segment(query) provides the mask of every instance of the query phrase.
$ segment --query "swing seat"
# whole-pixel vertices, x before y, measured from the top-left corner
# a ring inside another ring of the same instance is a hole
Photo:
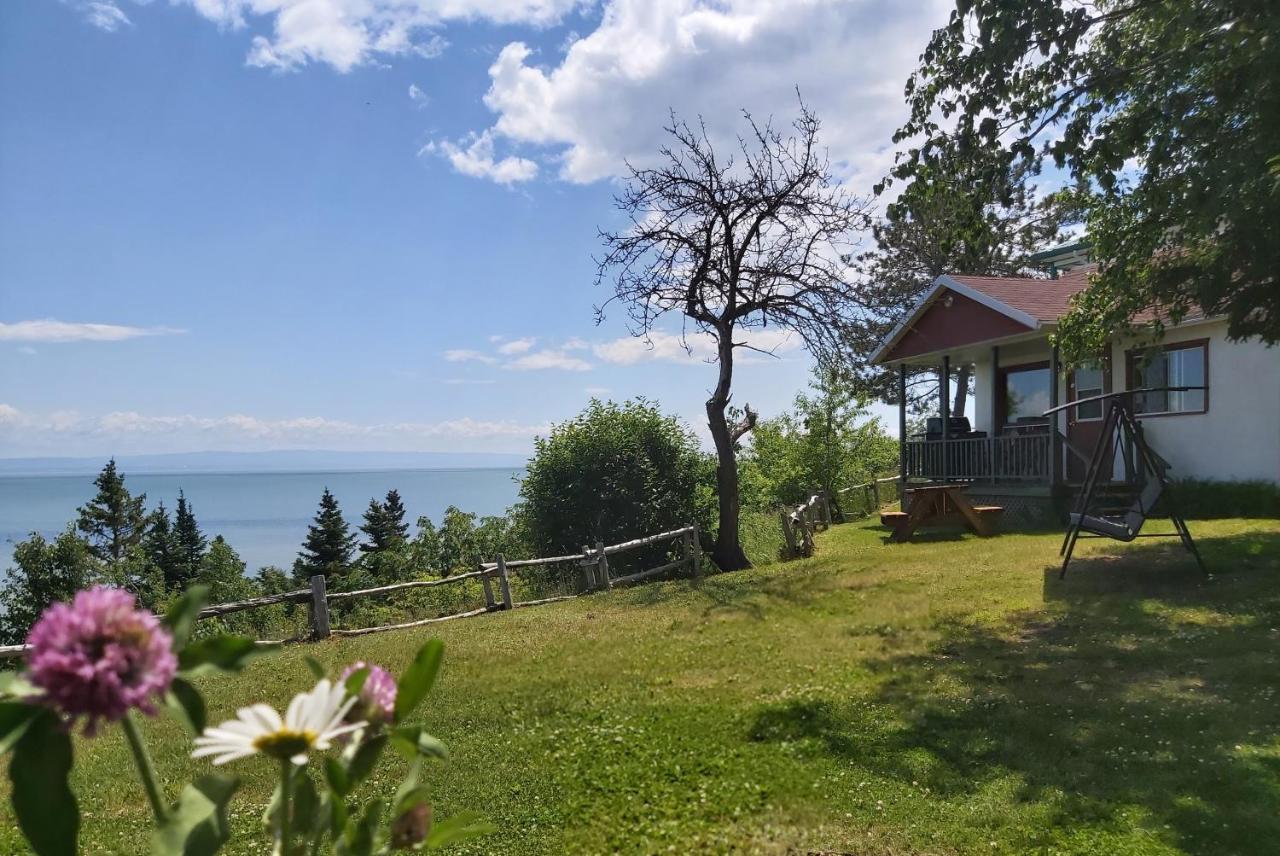
[[[1141,493],[1122,518],[1074,513],[1070,514],[1070,524],[1093,534],[1124,542],[1130,542],[1138,536],[1147,517],[1163,493],[1164,485],[1160,479],[1151,479],[1146,485]]]

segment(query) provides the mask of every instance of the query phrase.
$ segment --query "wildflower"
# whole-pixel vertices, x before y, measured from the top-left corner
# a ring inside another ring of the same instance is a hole
[[[339,682],[344,687],[348,678],[358,671],[367,669],[367,676],[357,696],[358,701],[349,714],[351,718],[361,718],[373,725],[387,724],[393,720],[397,690],[397,685],[391,674],[381,667],[358,661],[345,669],[341,674]]]
[[[276,759],[290,759],[296,765],[306,764],[308,751],[329,749],[335,738],[365,726],[365,722],[343,723],[344,718],[356,701],[355,697],[347,698],[344,688],[324,678],[309,692],[299,694],[292,699],[283,718],[269,705],[261,703],[237,710],[237,718],[207,729],[195,740],[196,748],[192,758],[214,756],[213,763],[219,765],[260,752]]]
[[[177,670],[177,659],[172,649],[172,638],[152,613],[138,608],[134,596],[123,590],[97,586],[77,593],[71,603],[57,603],[47,608],[28,635],[29,681],[42,690],[45,703],[72,718],[86,717],[85,735],[95,735],[100,720],[120,721],[132,707],[155,716],[155,700],[166,692]]]

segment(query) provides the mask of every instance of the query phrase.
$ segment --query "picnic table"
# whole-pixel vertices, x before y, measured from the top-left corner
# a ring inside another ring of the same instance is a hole
[[[1003,507],[974,505],[965,494],[966,486],[961,484],[940,484],[923,486],[907,490],[907,511],[881,512],[881,524],[893,528],[892,540],[900,542],[908,541],[919,527],[957,524],[964,525],[976,534],[985,537],[995,534],[994,522],[1003,512]]]

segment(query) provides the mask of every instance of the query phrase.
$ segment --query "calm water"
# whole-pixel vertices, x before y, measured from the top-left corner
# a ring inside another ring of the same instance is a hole
[[[326,486],[333,492],[353,530],[358,526],[369,500],[395,488],[400,492],[412,524],[423,514],[438,523],[449,504],[479,515],[501,514],[517,500],[519,469],[439,469],[351,472],[126,474],[126,484],[132,493],[146,493],[148,510],[161,501],[172,511],[180,488],[184,491],[206,536],[223,535],[252,571],[269,564],[287,568],[294,559]],[[75,516],[76,509],[94,495],[93,476],[0,476],[0,569],[10,566],[13,544],[34,531],[53,537]]]

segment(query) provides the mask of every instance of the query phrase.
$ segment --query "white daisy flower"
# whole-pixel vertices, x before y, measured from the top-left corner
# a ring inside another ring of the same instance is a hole
[[[309,750],[329,749],[334,738],[366,726],[365,722],[344,724],[343,719],[358,699],[348,695],[344,686],[322,679],[311,691],[298,694],[291,701],[283,718],[269,705],[261,703],[237,710],[237,717],[218,726],[206,728],[201,736],[196,738],[192,758],[215,756],[212,763],[219,765],[261,752],[276,759],[290,759],[297,765],[305,764]]]

